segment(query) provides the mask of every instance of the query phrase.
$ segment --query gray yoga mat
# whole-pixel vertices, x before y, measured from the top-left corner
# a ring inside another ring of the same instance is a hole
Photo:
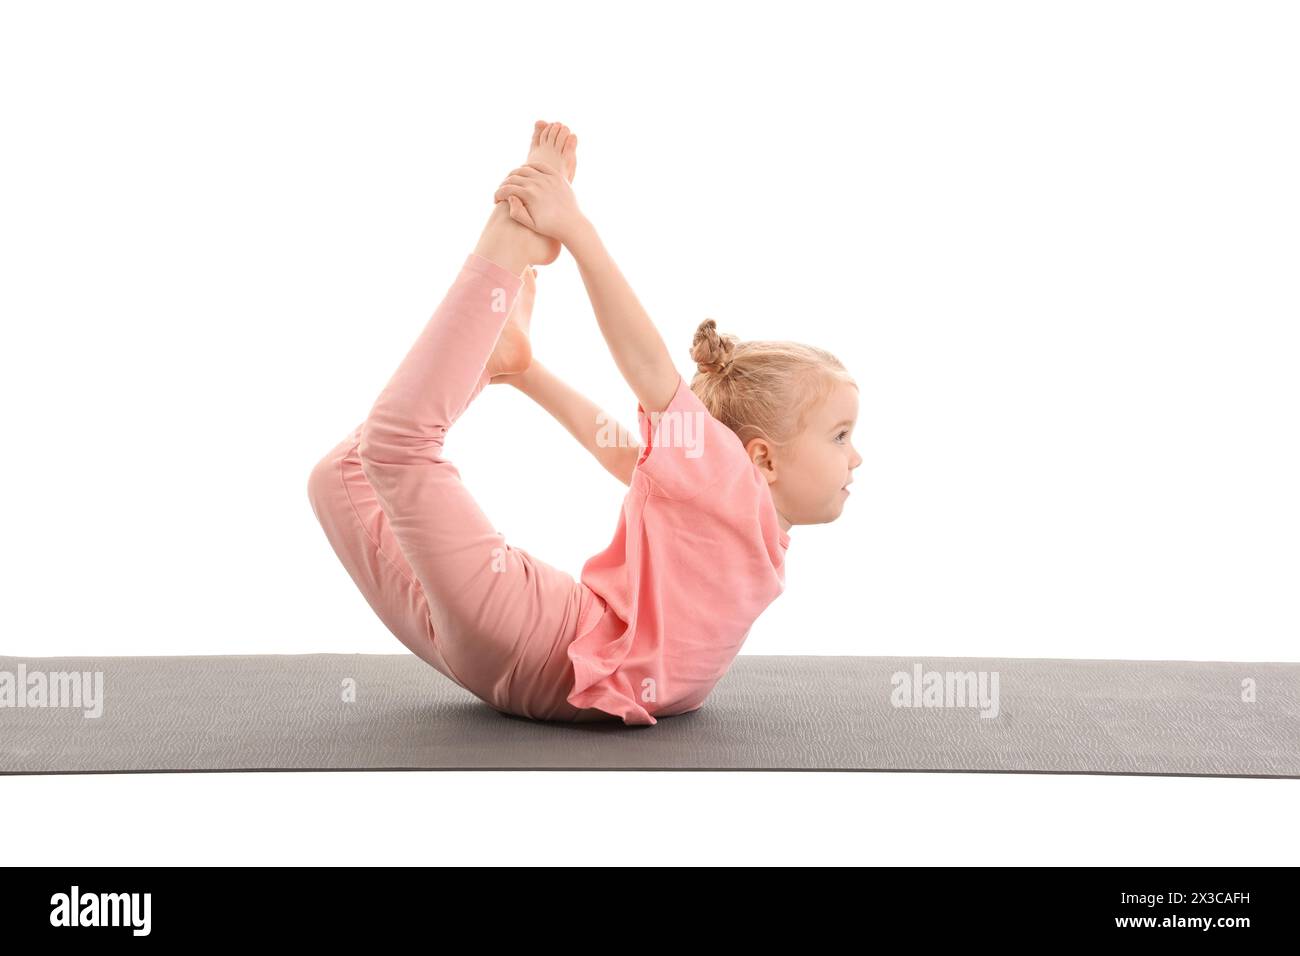
[[[541,723],[497,713],[411,655],[306,655],[0,658],[0,771],[6,774],[248,770],[477,769],[868,770],[1300,777],[1300,664],[1106,660],[765,656],[741,655],[700,710],[641,728],[611,723]],[[918,673],[984,676],[985,697],[948,697],[949,706],[897,706],[901,672],[912,684]],[[45,706],[15,706],[14,687],[40,684],[49,685]],[[74,686],[89,692],[74,705],[70,695]],[[95,695],[95,672],[102,677],[102,693]]]

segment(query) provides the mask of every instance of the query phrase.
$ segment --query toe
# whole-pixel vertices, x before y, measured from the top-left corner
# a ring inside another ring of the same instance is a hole
[[[571,183],[576,173],[576,157],[577,137],[575,134],[571,134],[566,141],[561,154],[561,162],[566,176]]]
[[[535,122],[535,126],[532,138],[532,145],[537,147],[540,143],[541,137],[548,125],[544,120],[539,120]]]

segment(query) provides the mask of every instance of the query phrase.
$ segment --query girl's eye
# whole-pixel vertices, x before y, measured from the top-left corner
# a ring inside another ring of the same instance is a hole
[[[836,437],[837,442],[848,434],[848,430],[842,430]]]

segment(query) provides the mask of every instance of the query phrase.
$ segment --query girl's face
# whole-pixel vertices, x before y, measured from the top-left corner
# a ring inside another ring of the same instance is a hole
[[[853,479],[852,471],[863,461],[851,441],[858,413],[858,388],[848,382],[837,382],[829,397],[810,412],[807,427],[787,446],[777,449],[764,448],[762,453],[772,455],[772,460],[765,468],[776,509],[786,530],[793,525],[829,523],[839,517],[850,492],[846,487]]]

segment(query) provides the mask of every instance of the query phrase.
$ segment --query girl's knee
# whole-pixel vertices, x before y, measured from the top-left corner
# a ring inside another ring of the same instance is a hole
[[[313,468],[309,476],[307,486],[308,500],[319,519],[325,512],[333,495],[337,493],[342,481],[339,468],[340,462],[336,449],[320,460]]]
[[[437,425],[395,425],[382,424],[374,418],[370,418],[359,428],[356,452],[367,473],[374,469],[389,466],[403,467],[413,464],[451,464],[442,456],[447,427]]]

